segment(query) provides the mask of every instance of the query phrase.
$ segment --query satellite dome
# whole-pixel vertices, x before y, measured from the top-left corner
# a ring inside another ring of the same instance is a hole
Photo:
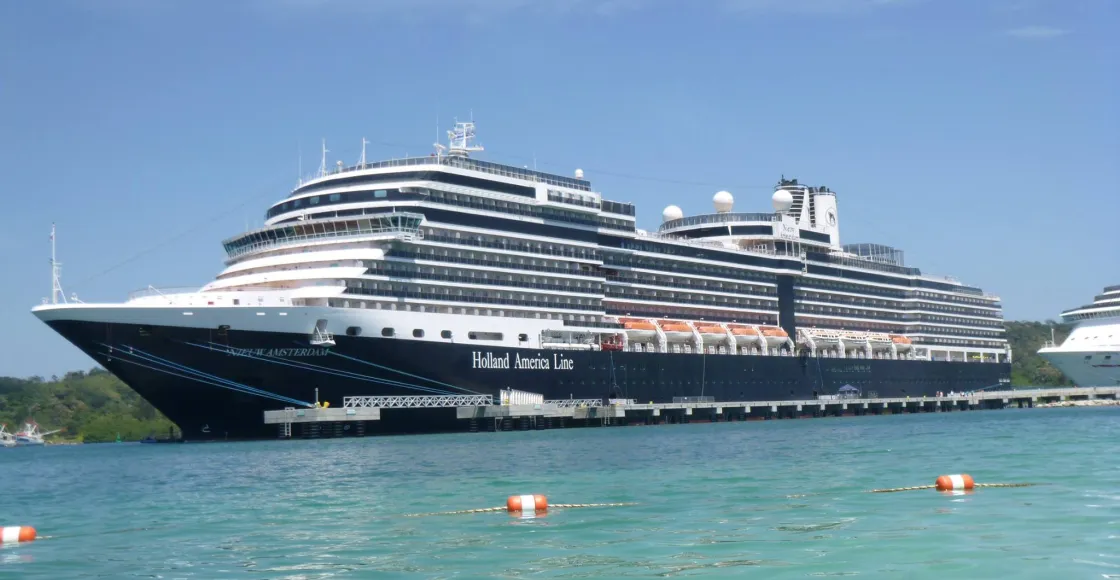
[[[718,191],[713,197],[713,202],[716,212],[721,213],[728,213],[732,209],[734,200],[732,194],[726,191]]]
[[[582,169],[577,168],[575,171],[575,178],[578,179],[584,179],[584,173]]]
[[[664,209],[662,214],[663,222],[666,222],[683,218],[683,211],[679,207],[674,205],[670,205]]]
[[[773,208],[777,212],[785,212],[792,206],[793,202],[792,194],[788,190],[780,189],[773,194],[772,199]]]

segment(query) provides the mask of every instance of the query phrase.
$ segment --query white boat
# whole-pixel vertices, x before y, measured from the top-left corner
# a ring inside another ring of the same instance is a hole
[[[1059,346],[1052,338],[1038,353],[1078,386],[1083,387],[1120,385],[1120,285],[1105,287],[1102,294],[1096,296],[1093,303],[1063,312],[1061,316],[1064,322],[1076,324],[1069,335]]]
[[[0,423],[0,447],[13,447],[17,445],[14,435],[6,431],[6,425]]]
[[[23,430],[15,433],[14,436],[15,446],[34,446],[45,445],[44,437],[60,431],[60,430],[45,432],[41,432],[37,423],[32,420],[28,420],[25,424]]]

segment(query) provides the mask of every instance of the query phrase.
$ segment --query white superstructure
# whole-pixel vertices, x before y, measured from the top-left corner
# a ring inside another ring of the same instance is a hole
[[[1083,387],[1120,385],[1120,285],[1106,287],[1102,294],[1096,296],[1093,303],[1075,308],[1062,313],[1063,322],[1076,324],[1068,337],[1059,346],[1050,341],[1038,353],[1077,385]]]

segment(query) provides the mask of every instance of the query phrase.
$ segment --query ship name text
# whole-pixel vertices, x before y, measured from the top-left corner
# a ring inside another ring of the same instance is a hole
[[[254,357],[296,357],[327,356],[328,350],[324,348],[230,348],[228,352],[231,356]]]
[[[472,351],[472,369],[507,369],[530,370],[574,370],[574,361],[558,353],[552,354],[551,358],[538,354],[534,357],[525,356],[507,353],[503,355],[496,355],[491,352]]]

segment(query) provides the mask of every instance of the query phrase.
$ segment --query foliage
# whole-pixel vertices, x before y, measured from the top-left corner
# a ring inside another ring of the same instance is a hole
[[[1057,369],[1044,360],[1037,352],[1047,342],[1051,340],[1051,327],[1054,331],[1054,338],[1059,345],[1069,335],[1072,325],[1048,321],[1044,322],[1006,321],[1007,337],[1012,349],[1012,385],[1017,387],[1028,386],[1073,386],[1071,382]]]
[[[119,433],[122,440],[139,440],[149,435],[166,436],[173,424],[142,398],[112,374],[102,369],[94,369],[87,373],[79,371],[46,380],[40,377],[25,379],[0,377],[0,423],[6,424],[9,431],[19,431],[26,419],[33,418],[43,431],[64,430],[46,439],[65,439],[89,442],[114,441]]]

